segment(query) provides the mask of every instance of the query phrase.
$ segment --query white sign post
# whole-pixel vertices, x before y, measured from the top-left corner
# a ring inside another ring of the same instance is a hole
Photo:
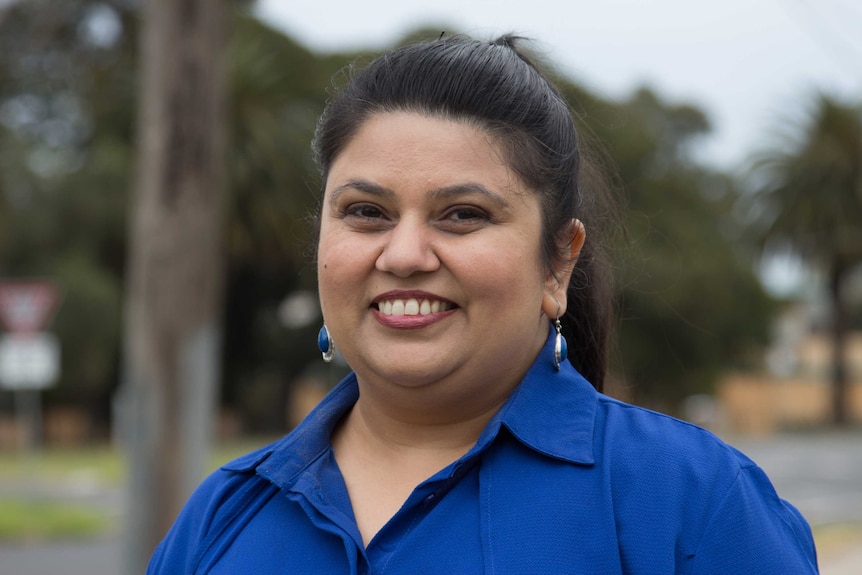
[[[28,448],[37,447],[41,442],[42,412],[41,405],[41,390],[56,383],[60,370],[60,345],[56,336],[43,331],[50,322],[59,300],[59,293],[53,282],[38,280],[0,282],[0,324],[6,332],[0,339],[0,387],[15,391],[16,410],[25,430],[21,443]]]

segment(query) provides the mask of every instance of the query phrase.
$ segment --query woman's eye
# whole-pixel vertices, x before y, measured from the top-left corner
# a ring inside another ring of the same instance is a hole
[[[375,204],[371,203],[354,203],[345,206],[340,212],[340,217],[351,227],[357,231],[362,231],[377,232],[391,227],[392,223],[388,215],[382,208]]]
[[[384,217],[383,211],[374,205],[364,204],[359,204],[357,205],[350,206],[343,212],[347,216],[352,216],[367,219],[376,219]]]
[[[455,233],[465,233],[474,231],[482,227],[491,220],[487,212],[478,208],[465,206],[461,207],[460,206],[449,209],[445,212],[439,223],[442,229]]]
[[[445,215],[445,219],[457,222],[474,222],[478,220],[483,220],[487,219],[487,215],[483,211],[476,208],[466,207],[460,207],[449,210]]]
[[[484,211],[477,208],[465,207],[460,207],[454,208],[445,213],[444,219],[451,222],[464,223],[476,223],[480,221],[484,221],[488,219],[488,215]]]

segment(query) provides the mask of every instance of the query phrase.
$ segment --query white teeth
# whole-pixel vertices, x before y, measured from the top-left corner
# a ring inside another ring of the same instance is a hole
[[[409,316],[418,315],[420,310],[419,302],[415,299],[410,299],[406,301],[404,309],[404,314]]]
[[[385,315],[404,316],[427,315],[433,313],[443,312],[451,309],[451,305],[438,300],[434,300],[410,298],[406,300],[399,299],[382,301],[378,303],[378,309]]]

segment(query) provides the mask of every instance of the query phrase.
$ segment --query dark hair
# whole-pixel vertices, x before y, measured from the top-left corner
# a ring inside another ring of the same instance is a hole
[[[558,241],[569,231],[572,218],[581,219],[587,230],[587,239],[574,268],[568,291],[568,309],[562,321],[569,346],[569,361],[597,388],[601,390],[607,368],[612,312],[609,275],[600,255],[588,208],[596,203],[584,198],[578,137],[572,113],[558,90],[517,43],[521,39],[507,35],[488,43],[458,35],[401,47],[374,60],[370,65],[352,75],[346,85],[329,101],[316,129],[313,148],[324,186],[332,162],[370,116],[384,112],[405,111],[454,119],[481,127],[497,137],[505,148],[507,164],[542,198],[542,258],[549,271],[565,261]]]

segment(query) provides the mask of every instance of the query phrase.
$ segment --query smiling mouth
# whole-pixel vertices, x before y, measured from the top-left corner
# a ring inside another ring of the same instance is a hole
[[[457,307],[453,304],[437,300],[411,298],[406,299],[393,299],[376,302],[371,305],[384,315],[391,316],[407,316],[428,315],[448,311]]]

